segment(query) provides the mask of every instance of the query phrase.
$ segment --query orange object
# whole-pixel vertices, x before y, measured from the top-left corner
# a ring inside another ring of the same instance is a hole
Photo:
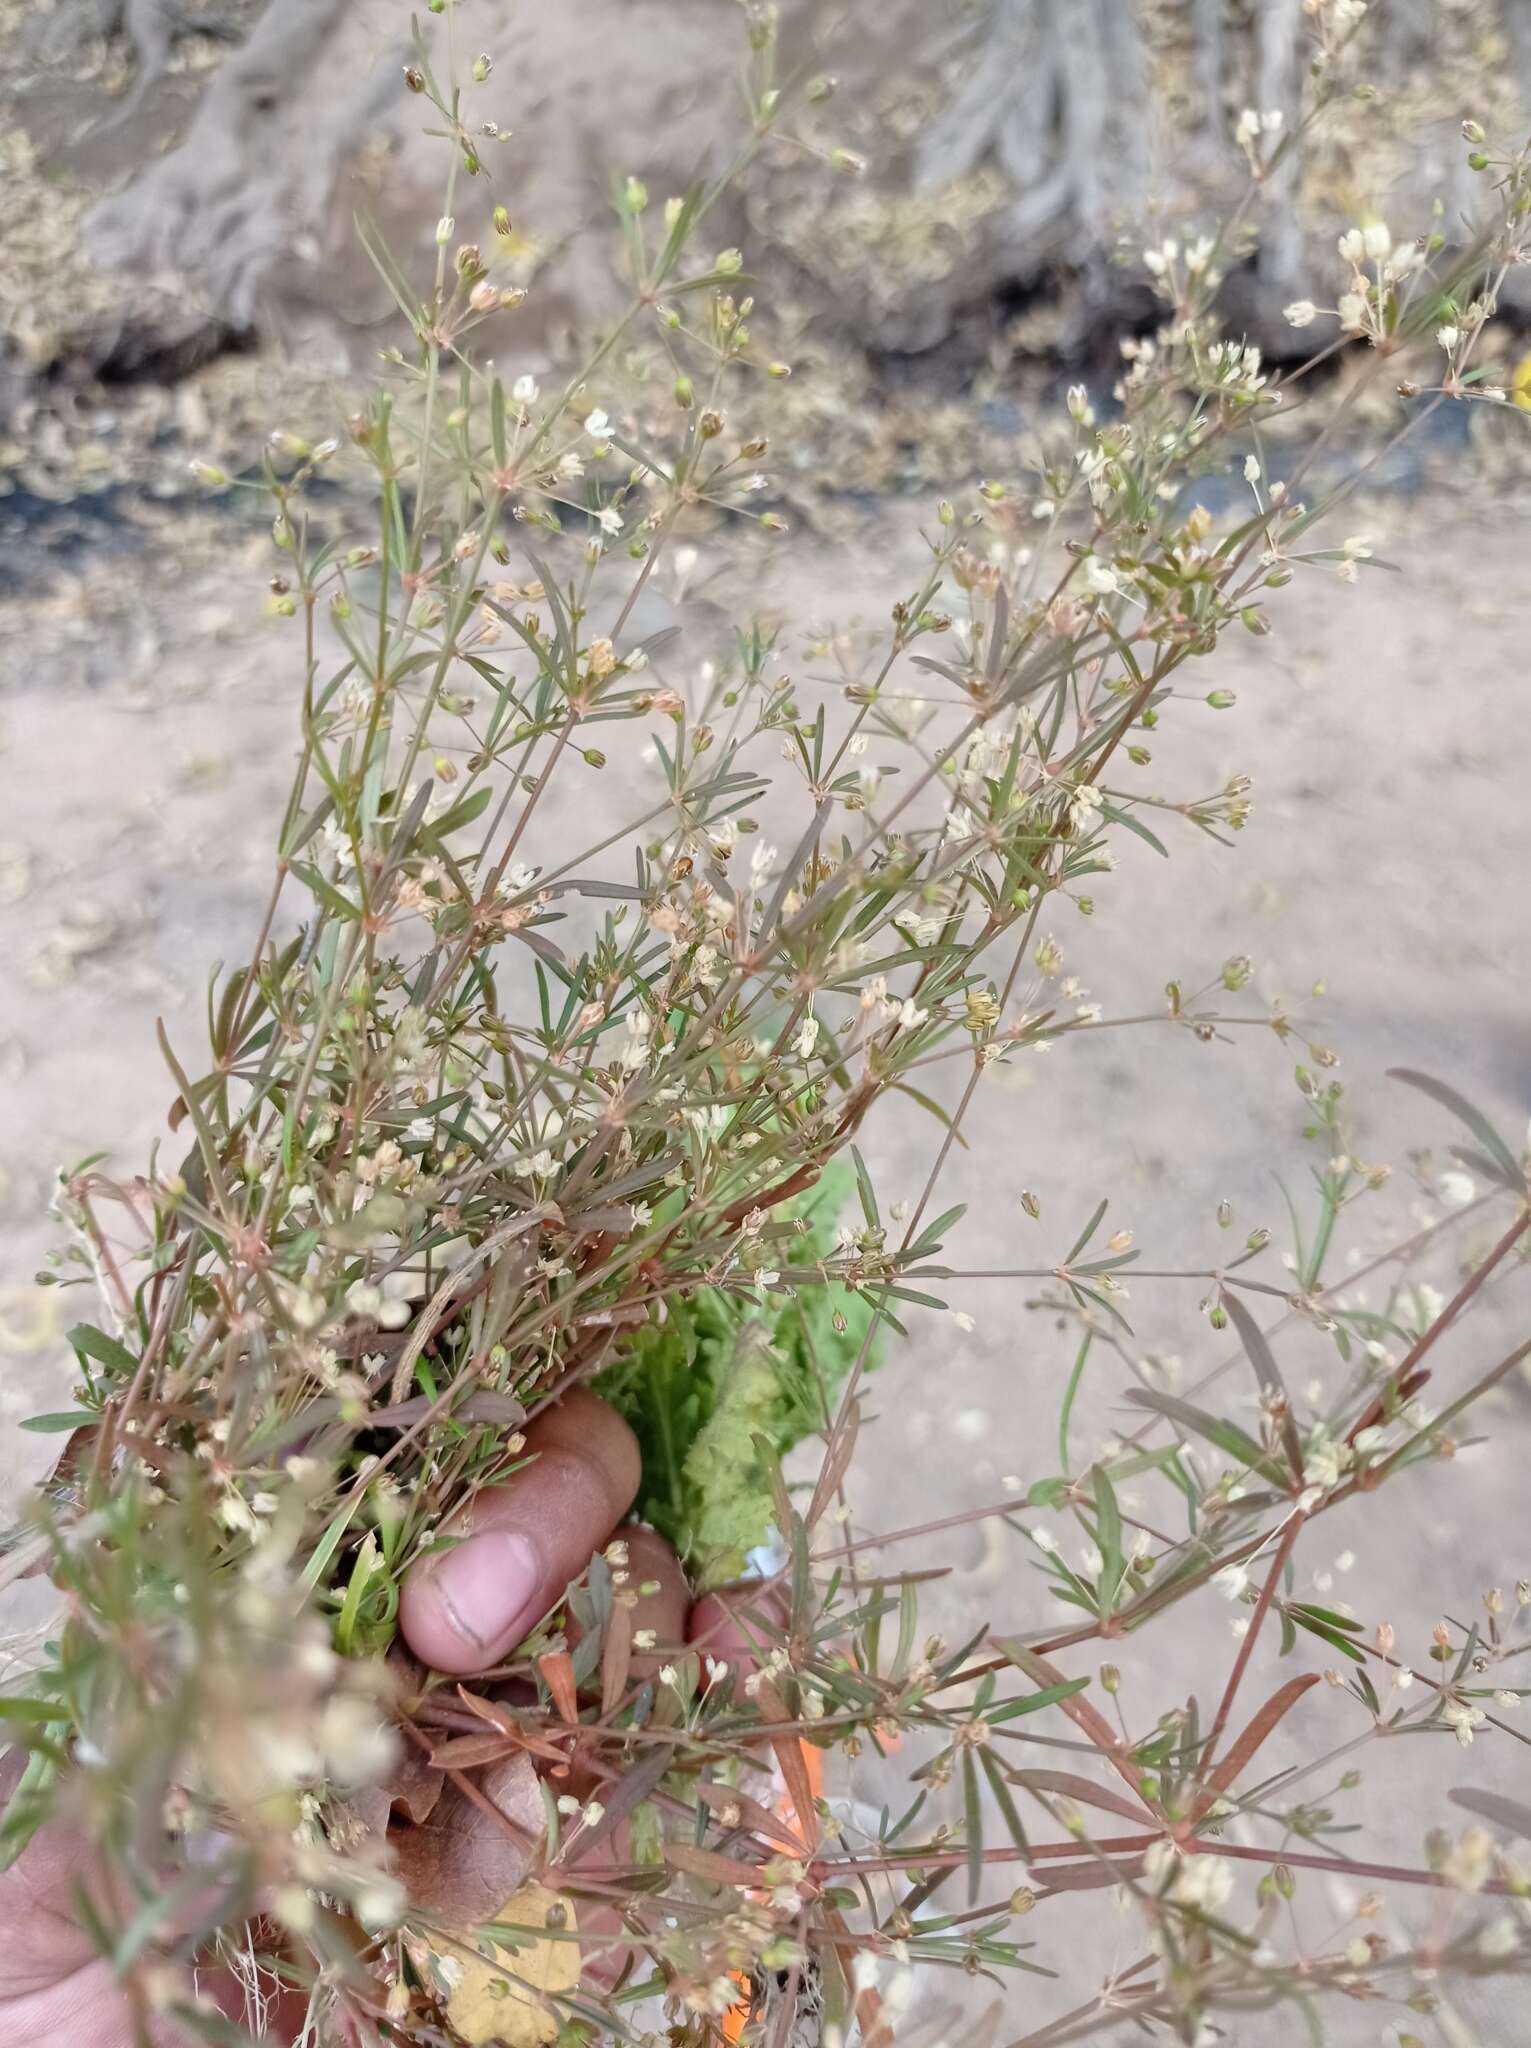
[[[725,2040],[731,2044],[737,2044],[741,2040],[744,2027],[749,2018],[750,1992],[749,1981],[740,1973],[731,1973],[733,1981],[740,1987],[741,1995],[740,2001],[733,2005],[723,2017],[723,2031]]]
[[[739,2044],[749,2019],[752,1997],[750,1981],[742,1972],[729,1973],[740,1990],[740,1999],[722,2016],[723,2038],[730,2044]],[[802,1774],[815,1800],[822,1796],[824,1783],[823,1753],[815,1746],[799,1740],[796,1746]],[[796,1804],[784,1785],[782,1793],[776,1802],[776,1810],[784,1820],[797,1821]]]

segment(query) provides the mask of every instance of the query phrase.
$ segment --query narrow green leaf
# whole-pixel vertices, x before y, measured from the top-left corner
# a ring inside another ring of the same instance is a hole
[[[1071,1372],[1060,1415],[1059,1438],[1060,1468],[1066,1476],[1069,1471],[1069,1428],[1072,1412],[1082,1378],[1082,1374],[1093,1340],[1093,1331],[1086,1331]]]
[[[100,1417],[86,1410],[76,1409],[69,1411],[55,1411],[23,1419],[18,1426],[29,1433],[46,1434],[64,1433],[80,1427],[99,1423]]]
[[[1030,1845],[1021,1819],[998,1759],[986,1747],[979,1754],[994,1799],[1014,1843],[1024,1855],[1030,1855]]]
[[[1130,813],[1118,807],[1103,802],[1100,808],[1101,815],[1110,821],[1119,824],[1141,839],[1163,858],[1169,858],[1168,850],[1155,834]]]
[[[1274,1416],[1293,1477],[1299,1487],[1304,1483],[1304,1469],[1300,1441],[1290,1401],[1278,1366],[1265,1335],[1238,1296],[1224,1287],[1222,1303],[1254,1370],[1262,1392]]]
[[[1152,1389],[1134,1388],[1127,1391],[1126,1399],[1162,1414],[1193,1434],[1202,1437],[1283,1489],[1288,1488],[1290,1475],[1238,1426],[1171,1395]]]
[[[1518,1189],[1524,1186],[1525,1176],[1517,1159],[1485,1115],[1448,1084],[1412,1069],[1390,1068],[1389,1075],[1426,1094],[1446,1108],[1471,1131],[1494,1161],[1510,1187]]]
[[[983,1858],[982,1816],[978,1777],[971,1745],[962,1748],[964,1805],[969,1907],[975,1903],[982,1883]]]
[[[1097,1465],[1092,1474],[1097,1526],[1097,1542],[1103,1557],[1103,1566],[1099,1586],[1102,1613],[1105,1618],[1112,1614],[1126,1567],[1123,1542],[1123,1526],[1119,1507],[1111,1481],[1103,1468]]]
[[[1108,1198],[1102,1198],[1086,1226],[1063,1262],[1064,1266],[1071,1266],[1073,1262],[1089,1243],[1105,1214],[1108,1206]]]
[[[137,1361],[122,1343],[90,1325],[82,1323],[74,1326],[67,1333],[68,1340],[74,1350],[91,1358],[121,1379],[131,1379],[137,1368]]]

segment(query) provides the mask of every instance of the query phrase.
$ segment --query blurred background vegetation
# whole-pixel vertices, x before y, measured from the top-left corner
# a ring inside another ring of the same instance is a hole
[[[394,305],[356,242],[355,217],[373,219],[407,268],[430,260],[440,161],[400,83],[409,21],[393,0],[0,0],[0,532],[14,571],[71,570],[94,541],[162,538],[192,490],[185,463],[194,455],[240,472],[272,423],[298,433],[329,431],[338,390],[394,337]],[[803,0],[787,0],[782,23],[789,57],[835,81],[812,126],[863,173],[831,178],[811,155],[770,150],[751,169],[721,233],[745,247],[768,300],[774,345],[798,372],[772,427],[783,486],[834,528],[886,492],[954,487],[997,466],[1051,388],[1080,373],[1109,392],[1122,338],[1155,324],[1137,253],[1146,233],[1195,231],[1232,207],[1248,176],[1235,134],[1242,108],[1293,115],[1308,53],[1300,0]],[[657,193],[681,188],[737,146],[740,7],[727,0],[591,0],[537,9],[473,0],[452,17],[462,47],[493,59],[507,134],[485,138],[482,177],[513,217],[495,259],[530,288],[514,336],[529,360],[566,357],[618,301],[609,208],[613,180],[638,172]],[[1308,352],[1280,309],[1308,288],[1339,227],[1375,213],[1457,234],[1473,192],[1458,129],[1468,110],[1496,137],[1517,135],[1531,103],[1531,12],[1518,0],[1380,0],[1363,24],[1354,74],[1364,92],[1332,108],[1309,145],[1278,171],[1250,245],[1223,285],[1229,320],[1279,360]],[[1529,287],[1518,273],[1505,288],[1502,323],[1513,360]],[[177,552],[223,544],[199,497]]]

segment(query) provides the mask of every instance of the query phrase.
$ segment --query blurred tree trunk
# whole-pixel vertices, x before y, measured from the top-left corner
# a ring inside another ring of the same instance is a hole
[[[95,209],[88,228],[94,251],[119,269],[152,273],[173,268],[183,274],[204,302],[236,327],[254,324],[263,283],[275,262],[314,228],[328,205],[344,158],[356,145],[385,85],[390,93],[397,88],[398,71],[354,82],[326,60],[347,0],[270,0],[246,40],[214,74],[190,124],[178,144]],[[167,0],[127,0],[127,28],[139,45],[141,74],[133,96],[143,92],[142,67],[158,62],[168,47]],[[302,90],[317,74],[327,88],[317,102]],[[144,20],[153,22],[155,40],[145,48],[141,36]]]
[[[869,196],[786,165],[757,168],[751,235],[827,325],[877,350],[912,353],[939,346],[984,307],[1041,300],[1058,308],[1044,345],[1068,355],[1146,311],[1131,260],[1146,219],[1171,232],[1210,226],[1242,190],[1246,173],[1232,136],[1241,106],[1295,115],[1309,53],[1304,0],[985,0],[953,31],[951,10],[920,0],[854,0],[827,54],[845,86],[829,114],[875,161]],[[384,229],[406,249],[424,245],[436,208],[434,171],[404,115],[402,9],[348,7],[343,0],[267,0],[245,39],[214,73],[181,134],[97,207],[88,227],[92,254],[132,278],[178,271],[222,330],[281,325],[295,303],[325,305],[337,324],[378,316],[344,255],[352,211],[335,197],[357,149],[386,131],[392,141]],[[473,11],[473,37],[503,60],[517,142],[506,158],[518,215],[557,257],[559,317],[586,324],[604,310],[606,195],[613,172],[683,182],[718,154],[731,121],[736,22],[715,0],[572,0],[534,11],[486,0]],[[1291,297],[1316,295],[1335,222],[1379,203],[1415,225],[1438,193],[1449,232],[1471,190],[1456,125],[1469,112],[1508,133],[1523,116],[1531,70],[1531,0],[1391,0],[1373,6],[1356,49],[1361,74],[1382,89],[1375,107],[1348,106],[1268,181],[1253,253],[1226,282],[1229,317],[1267,343],[1283,334],[1280,309]],[[133,106],[166,67],[187,0],[93,0],[74,15],[125,34],[138,53]],[[784,0],[788,35],[800,42],[842,15],[842,0]],[[889,127],[885,113],[924,94],[914,127]],[[620,54],[591,85],[591,50]]]

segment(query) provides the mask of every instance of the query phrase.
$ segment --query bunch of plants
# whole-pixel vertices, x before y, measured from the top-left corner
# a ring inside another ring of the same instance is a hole
[[[1032,1565],[991,1630],[950,1645],[921,1627],[922,1527],[860,1541],[845,1503],[871,1368],[901,1343],[909,1312],[962,1315],[961,1214],[942,1189],[987,1075],[1106,1023],[1070,986],[1055,929],[1093,911],[1125,833],[1168,855],[1187,834],[1226,844],[1250,813],[1247,777],[1190,798],[1173,790],[1176,734],[1234,709],[1215,660],[1224,634],[1269,633],[1310,580],[1372,566],[1305,489],[1317,443],[1282,482],[1265,474],[1263,431],[1341,348],[1399,387],[1404,427],[1445,403],[1503,403],[1479,346],[1503,276],[1531,241],[1528,160],[1468,132],[1487,222],[1464,247],[1363,222],[1343,238],[1313,361],[1282,376],[1217,325],[1217,287],[1247,251],[1281,155],[1354,84],[1355,6],[1314,4],[1311,105],[1297,118],[1242,120],[1249,190],[1222,225],[1178,231],[1136,256],[1161,304],[1157,331],[1129,343],[1109,404],[1074,389],[1029,466],[933,510],[919,582],[891,597],[880,659],[794,675],[790,639],[749,622],[702,668],[649,624],[648,596],[699,531],[780,547],[760,420],[779,381],[741,253],[708,240],[719,197],[758,149],[797,147],[854,176],[824,135],[826,82],[782,75],[770,15],[749,11],[740,158],[721,178],[655,201],[634,176],[613,194],[632,303],[569,375],[513,371],[519,291],[495,279],[515,149],[482,114],[489,83],[444,25],[406,72],[451,165],[432,273],[422,284],[372,239],[409,334],[376,394],[323,445],[276,435],[255,478],[273,502],[272,638],[293,679],[299,751],[266,914],[245,966],[209,980],[206,1056],[164,1036],[173,1135],[135,1180],[82,1164],[61,1185],[70,1250],[48,1277],[100,1295],[71,1333],[81,1376],[60,1465],[7,1545],[4,1573],[50,1572],[64,1612],[32,1679],[0,1708],[25,1767],[0,1829],[10,1862],[60,1817],[83,1826],[106,1874],[78,1903],[143,2027],[242,2041],[298,1999],[305,2041],[893,2041],[917,1998],[955,2006],[986,1978],[1008,2041],[1059,2044],[1135,2019],[1160,2038],[1212,2042],[1231,2015],[1285,2003],[1449,2015],[1452,1975],[1524,1967],[1531,1808],[1474,1792],[1409,1868],[1337,1847],[1336,1752],[1271,1769],[1324,1680],[1348,1693],[1364,1743],[1509,1730],[1526,1586],[1422,1637],[1295,1593],[1304,1535],[1346,1501],[1386,1516],[1437,1483],[1472,1404],[1515,1372],[1526,1346],[1444,1393],[1429,1383],[1437,1338],[1518,1272],[1527,1240],[1526,1159],[1451,1084],[1411,1076],[1458,1128],[1452,1206],[1358,1272],[1336,1257],[1387,1172],[1354,1158],[1333,1055],[1290,1015],[1254,1004],[1245,960],[1167,995],[1159,1027],[1203,1037],[1253,1027],[1293,1048],[1316,1167],[1287,1253],[1258,1231],[1202,1276],[1201,1320],[1236,1351],[1174,1390],[1138,1369],[1125,1288],[1139,1251],[1097,1211],[1012,1280],[1062,1330],[1057,1453],[1006,1498],[971,1509]],[[489,1670],[431,1671],[399,1637],[405,1587],[470,1536],[474,1504],[535,1462],[538,1424],[579,1392],[626,1418],[642,1456],[635,1515],[673,1546],[699,1595],[728,1589],[729,1653],[645,1630],[635,1536],[618,1535]],[[1184,1708],[1144,1716],[1114,1657],[1221,1593],[1248,1623]],[[1342,1873],[1448,1900],[1416,1940],[1384,1941],[1371,1910],[1317,1939],[1292,1934],[1293,1895]],[[1117,1893],[1142,1940],[1081,2005],[1049,1986],[1088,1890]],[[917,1188],[877,1187],[857,1142],[872,1117],[931,1118],[931,1165]],[[1125,1432],[1081,1462],[1069,1434],[1081,1379],[1110,1359],[1127,1380]],[[1343,1366],[1316,1399],[1288,1391],[1275,1332],[1319,1330]],[[880,1751],[911,1777],[901,1808],[847,1803],[844,1771]],[[1214,519],[1195,484],[1231,470],[1248,501]],[[340,467],[371,481],[370,511],[314,487]],[[1256,1698],[1256,1651],[1276,1640],[1292,1675]],[[1028,1196],[1015,1222],[1039,1246],[1056,1228]],[[243,1987],[242,2012],[205,1995],[210,1971]],[[1038,1588],[1070,1621],[1039,1627]]]

